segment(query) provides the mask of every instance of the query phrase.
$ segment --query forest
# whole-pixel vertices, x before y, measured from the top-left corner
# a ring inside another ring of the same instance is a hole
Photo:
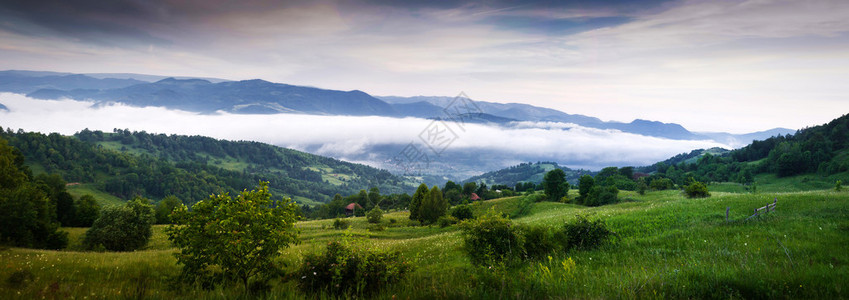
[[[388,191],[405,191],[402,180],[387,171],[255,142],[218,140],[206,137],[154,134],[115,129],[113,133],[84,130],[71,137],[64,136],[54,133],[46,135],[41,133],[6,130],[0,129],[0,136],[24,153],[28,165],[45,172],[58,174],[67,182],[95,183],[98,189],[123,199],[141,196],[158,200],[170,195],[183,199],[188,204],[206,197],[211,193],[234,193],[251,187],[261,180],[272,182],[270,188],[279,195],[298,196],[318,202],[327,202],[337,193],[350,194],[364,188],[379,187]],[[342,178],[335,184],[329,184],[330,179]]]

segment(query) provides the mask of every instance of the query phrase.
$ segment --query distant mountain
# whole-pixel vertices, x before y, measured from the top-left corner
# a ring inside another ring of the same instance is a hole
[[[798,130],[783,128],[776,128],[768,130],[744,134],[735,134],[716,132],[703,132],[698,134],[706,136],[715,141],[728,145],[733,148],[739,148],[748,144],[755,140],[764,140],[775,136],[793,134]]]
[[[350,91],[346,92],[274,83],[261,80],[229,81],[216,83],[201,79],[182,79],[168,78],[152,83],[142,83],[120,88],[96,90],[92,89],[79,89],[63,91],[52,89],[43,89],[27,94],[31,97],[45,99],[69,98],[80,100],[94,100],[101,103],[118,102],[135,106],[158,106],[204,113],[212,113],[218,111],[253,114],[292,113],[340,115],[396,115],[395,110],[388,104],[360,91]]]
[[[99,79],[79,74],[69,74],[46,72],[20,71],[0,71],[0,91],[2,91],[25,94],[44,89],[65,91],[79,89],[108,89],[121,88],[144,83],[146,82],[133,79],[121,79],[109,78]]]
[[[510,120],[541,122],[554,122],[571,123],[586,127],[601,129],[613,129],[636,134],[674,139],[694,140],[703,139],[710,139],[706,136],[693,133],[678,124],[636,119],[630,123],[612,122],[604,122],[597,118],[575,114],[568,114],[557,110],[516,103],[496,103],[481,101],[474,101],[475,105],[484,113]],[[415,105],[419,116],[429,114],[443,115],[442,107],[448,106],[454,99],[453,97],[431,97],[425,96],[405,97],[385,96],[378,98],[396,106]],[[425,103],[432,104],[428,107]]]
[[[222,79],[174,78],[164,78],[160,76],[122,73],[74,74],[64,73],[29,71],[1,71],[0,76],[0,91],[27,94],[30,98],[53,99],[67,98],[79,100],[93,100],[99,105],[115,102],[136,106],[157,106],[203,113],[214,113],[220,111],[242,114],[269,114],[284,113],[334,115],[405,117],[435,119],[447,117],[444,109],[456,98],[423,96],[409,97],[374,97],[361,91],[338,91],[268,82],[263,80],[226,81]],[[505,124],[517,121],[570,123],[585,127],[601,129],[612,129],[635,134],[680,140],[714,140],[735,147],[745,145],[756,139],[764,139],[774,135],[793,133],[793,130],[778,128],[767,131],[738,135],[726,133],[693,133],[678,124],[637,119],[629,123],[617,122],[605,122],[597,118],[578,114],[570,114],[552,109],[517,103],[497,103],[474,100],[473,115],[469,122]]]

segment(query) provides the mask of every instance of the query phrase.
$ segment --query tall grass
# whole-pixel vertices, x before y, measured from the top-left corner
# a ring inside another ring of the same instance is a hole
[[[645,196],[623,191],[622,196],[633,200],[617,204],[592,208],[570,204],[543,202],[533,204],[527,214],[513,221],[527,225],[559,227],[579,214],[589,215],[589,219],[602,218],[620,238],[596,250],[553,253],[548,257],[511,268],[496,266],[489,268],[474,268],[461,250],[463,234],[455,227],[419,226],[408,220],[406,212],[388,212],[382,222],[386,230],[377,231],[363,218],[350,218],[352,226],[346,230],[333,229],[331,220],[298,222],[302,243],[288,248],[280,258],[290,272],[296,268],[304,254],[322,250],[328,241],[347,236],[366,238],[372,246],[397,250],[415,262],[415,269],[407,279],[374,296],[380,299],[445,299],[468,298],[480,299],[605,298],[791,298],[817,299],[849,297],[849,192],[820,191],[743,193],[712,191],[712,197],[701,199],[686,199],[677,191],[648,192]],[[85,228],[67,228],[72,244],[66,252],[10,248],[0,250],[0,299],[83,298],[136,298],[229,299],[242,297],[243,291],[236,285],[207,290],[194,287],[173,287],[168,279],[179,271],[172,254],[176,249],[171,248],[160,227],[155,227],[153,241],[142,251],[119,253],[82,252],[77,246]],[[521,204],[522,196],[482,202],[473,206],[477,215],[490,209],[511,214]],[[266,299],[298,299],[310,296],[297,291],[293,282],[274,280]],[[743,221],[756,209],[778,197],[778,209],[761,217]],[[730,206],[730,222],[725,221],[725,209]]]

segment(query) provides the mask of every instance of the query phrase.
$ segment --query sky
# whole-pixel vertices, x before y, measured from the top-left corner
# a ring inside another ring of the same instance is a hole
[[[81,73],[136,73],[175,76],[211,77],[238,80],[259,78],[269,81],[342,90],[360,90],[379,96],[452,96],[464,92],[474,100],[526,103],[625,123],[637,118],[682,124],[691,131],[751,132],[779,127],[796,129],[823,124],[849,111],[849,0],[796,1],[758,0],[679,1],[626,0],[612,1],[318,1],[125,0],[103,1],[73,0],[13,1],[0,2],[0,69],[42,70]]]

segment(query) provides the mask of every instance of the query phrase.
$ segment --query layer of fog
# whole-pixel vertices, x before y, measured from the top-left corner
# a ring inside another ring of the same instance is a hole
[[[412,143],[429,152],[420,136],[435,121],[415,118],[403,118],[301,115],[296,114],[250,115],[222,113],[205,115],[156,107],[132,107],[120,104],[92,106],[90,102],[66,100],[36,100],[18,94],[0,93],[0,102],[7,107],[7,111],[0,110],[0,127],[47,133],[57,132],[68,136],[85,128],[110,132],[115,128],[156,133],[208,136],[221,139],[258,141],[351,161],[387,168],[387,159],[397,155],[404,146]],[[583,127],[572,124],[544,122],[523,122],[500,126],[450,122],[440,124],[453,129],[456,138],[438,156],[431,153],[431,159],[436,160],[463,156],[494,161],[503,167],[524,161],[554,161],[566,166],[596,169],[613,165],[647,165],[693,149],[728,146],[712,141],[684,141],[649,137],[612,130],[602,130]],[[487,168],[496,167],[487,163]]]

